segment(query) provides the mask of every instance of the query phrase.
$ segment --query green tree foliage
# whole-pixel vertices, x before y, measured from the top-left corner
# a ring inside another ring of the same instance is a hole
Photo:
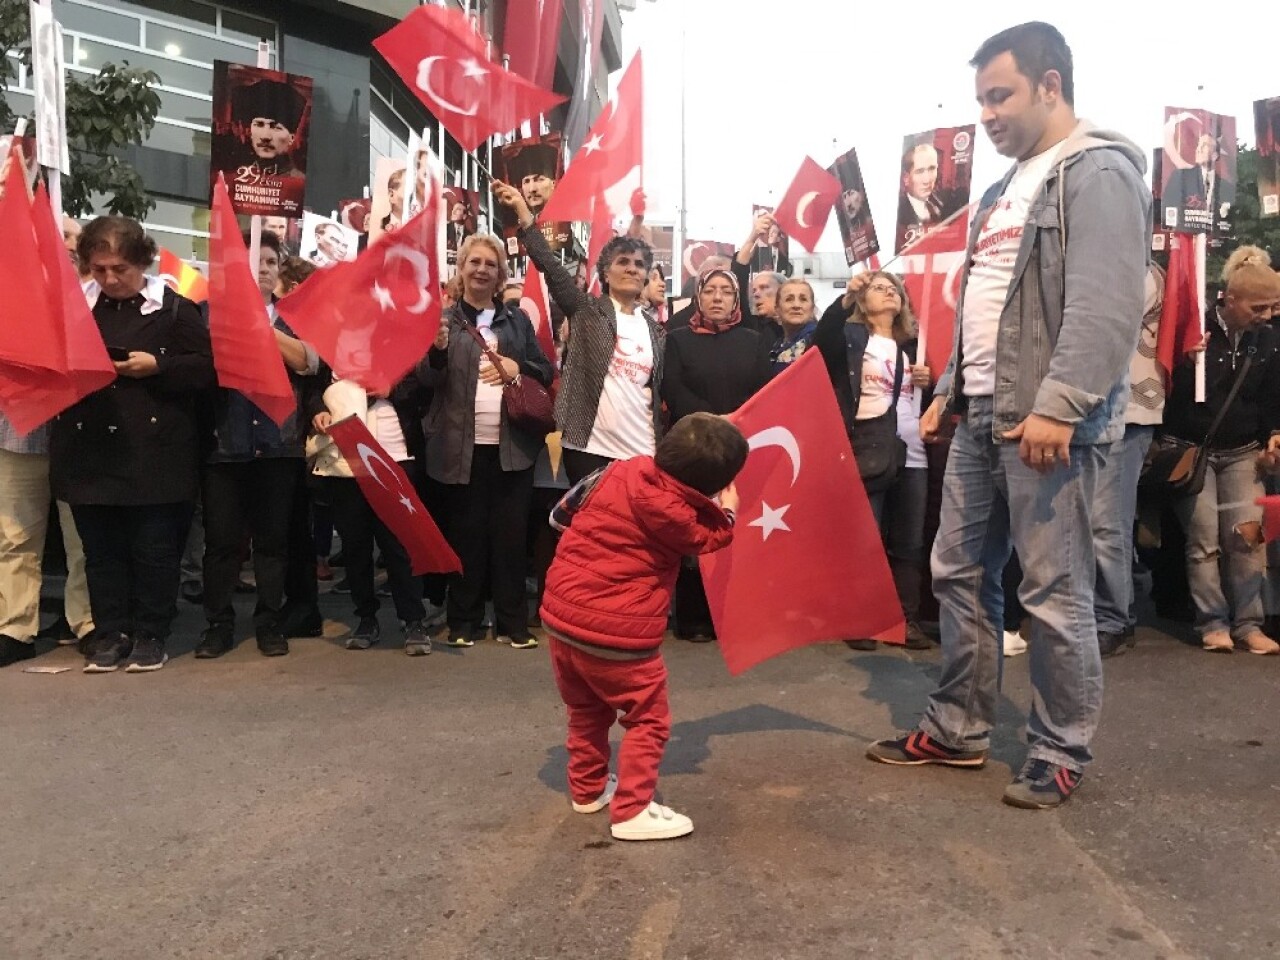
[[[104,211],[141,220],[155,207],[134,167],[121,157],[126,145],[141,145],[154,126],[161,100],[154,88],[161,80],[155,72],[129,66],[125,60],[122,65],[104,64],[96,76],[83,79],[68,71],[65,75],[67,132],[72,175],[64,182],[63,205],[66,212],[76,217]],[[12,130],[17,119],[4,94],[17,75],[11,52],[29,66],[31,54],[29,12],[26,0],[0,0],[0,129]]]
[[[1236,201],[1232,211],[1233,236],[1220,251],[1215,251],[1207,268],[1210,280],[1216,280],[1227,255],[1239,245],[1252,244],[1268,251],[1272,256],[1274,265],[1280,265],[1280,217],[1274,216],[1264,218],[1261,214],[1258,185],[1258,170],[1259,158],[1257,150],[1240,148],[1238,154]]]

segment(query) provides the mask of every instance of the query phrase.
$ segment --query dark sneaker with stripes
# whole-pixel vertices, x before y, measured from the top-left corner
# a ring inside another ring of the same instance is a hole
[[[918,765],[933,764],[957,767],[978,768],[985,764],[988,754],[987,750],[959,750],[951,748],[937,741],[918,728],[897,739],[875,741],[867,748],[866,755],[870,760],[893,765]]]
[[[1044,809],[1056,807],[1066,802],[1082,781],[1083,773],[1040,758],[1030,758],[1025,762],[1021,771],[1005,790],[1002,799],[1007,804],[1026,809]]]

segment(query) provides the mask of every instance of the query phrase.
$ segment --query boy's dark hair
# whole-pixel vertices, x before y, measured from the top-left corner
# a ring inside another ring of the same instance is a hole
[[[157,247],[154,240],[146,234],[140,223],[124,216],[111,215],[98,217],[85,226],[77,242],[77,255],[82,264],[89,265],[92,254],[99,252],[114,253],[126,262],[136,267],[147,268],[157,256]]]
[[[1001,53],[1008,51],[1012,54],[1019,71],[1030,80],[1033,87],[1039,84],[1049,70],[1057,71],[1061,77],[1063,98],[1068,105],[1074,106],[1073,60],[1071,51],[1060,31],[1049,23],[1032,21],[1006,29],[984,41],[970,61],[970,66],[980,70]]]
[[[615,258],[622,253],[639,254],[646,265],[646,275],[654,260],[653,251],[647,243],[641,239],[623,235],[615,237],[608,241],[597,258],[595,268],[602,286],[602,293],[608,295],[607,273]]]
[[[749,453],[748,443],[739,429],[728,420],[708,413],[693,413],[679,420],[657,445],[654,459],[657,467],[674,478],[708,496],[713,496],[728,486],[742,469]]]
[[[278,260],[284,261],[283,246],[279,237],[275,232],[263,230],[260,235],[260,248],[269,248],[275,252]],[[243,231],[242,236],[246,248],[250,246],[251,240],[251,234],[247,231]]]

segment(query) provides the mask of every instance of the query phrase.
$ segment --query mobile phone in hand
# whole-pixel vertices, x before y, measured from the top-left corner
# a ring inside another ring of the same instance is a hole
[[[108,345],[106,347],[109,358],[114,361],[121,362],[127,361],[130,355],[130,351],[122,347]]]

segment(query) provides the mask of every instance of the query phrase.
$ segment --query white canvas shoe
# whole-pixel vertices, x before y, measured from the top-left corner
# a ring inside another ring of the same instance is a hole
[[[1003,636],[1003,655],[1006,657],[1012,657],[1025,653],[1028,648],[1027,642],[1019,632],[1011,631],[1004,631]]]
[[[616,791],[618,783],[616,775],[609,774],[604,790],[596,800],[586,803],[572,802],[572,808],[576,813],[585,814],[596,813],[609,805]]]
[[[647,808],[629,820],[611,825],[611,833],[614,839],[639,841],[677,838],[691,833],[693,829],[692,821],[687,817],[655,802],[651,802]]]

